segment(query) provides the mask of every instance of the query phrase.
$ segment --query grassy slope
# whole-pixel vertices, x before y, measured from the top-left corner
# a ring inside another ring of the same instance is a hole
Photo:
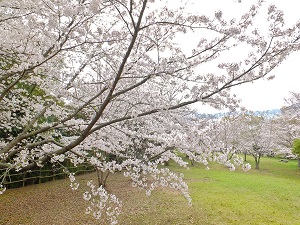
[[[194,206],[203,208],[208,217],[211,224],[299,224],[300,196],[300,186],[299,173],[296,162],[283,163],[279,163],[277,159],[264,158],[261,163],[261,171],[253,170],[246,173],[240,170],[233,173],[225,170],[219,165],[217,165],[209,171],[202,171],[201,174],[202,179],[206,179],[207,182],[189,182],[189,184],[194,202]],[[198,171],[194,169],[186,176],[193,178],[200,177]]]
[[[197,224],[285,224],[299,224],[300,200],[300,171],[297,167],[297,162],[281,163],[275,158],[263,158],[261,162],[261,171],[253,170],[244,173],[240,168],[235,172],[230,172],[221,165],[211,165],[211,169],[207,171],[202,165],[196,165],[187,170],[179,168],[171,163],[170,169],[185,173],[186,180],[189,184],[190,190],[193,200],[193,206],[189,207],[185,199],[177,192],[166,190],[155,191],[149,199],[142,191],[132,188],[129,181],[119,174],[112,176],[108,186],[124,201],[123,212],[120,218],[120,224]],[[61,180],[38,185],[10,190],[4,195],[0,197],[0,224],[50,224],[98,224],[83,214],[84,206],[80,192],[71,193],[68,180]],[[83,182],[89,180],[93,174],[77,177]],[[106,224],[106,221],[97,221],[101,224]]]

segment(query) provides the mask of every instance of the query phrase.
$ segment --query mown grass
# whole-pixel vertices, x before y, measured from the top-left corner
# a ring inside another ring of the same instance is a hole
[[[252,169],[246,173],[239,167],[236,172],[231,172],[222,165],[214,164],[210,165],[211,170],[206,170],[203,165],[196,164],[188,170],[180,168],[173,163],[169,164],[170,169],[184,173],[189,186],[193,202],[193,206],[188,206],[187,201],[177,192],[167,189],[155,191],[150,197],[146,197],[144,192],[132,187],[129,180],[120,174],[116,174],[110,177],[108,185],[109,190],[113,190],[119,198],[123,200],[123,213],[120,217],[120,224],[152,225],[157,224],[205,224],[227,224],[288,224],[300,224],[299,218],[300,206],[300,171],[297,167],[297,162],[292,160],[287,163],[279,162],[279,158],[263,158],[259,170]],[[98,221],[90,219],[83,213],[85,208],[80,192],[71,193],[68,180],[61,180],[23,188],[8,190],[6,195],[0,196],[0,224],[44,224],[46,220],[48,224],[107,224],[106,220]],[[90,174],[76,177],[84,183],[95,175]],[[255,165],[249,155],[248,159],[251,165]]]
[[[194,207],[202,208],[209,219],[209,224],[300,224],[299,218],[300,200],[300,182],[299,178],[300,174],[295,161],[291,161],[288,163],[282,163],[276,158],[263,158],[261,164],[261,170],[252,169],[246,173],[239,168],[236,172],[229,172],[220,165],[213,165],[210,171],[206,171],[202,170],[200,174],[197,168],[191,168],[189,173],[186,173],[186,177],[192,179],[189,183],[192,197],[194,201]],[[207,182],[200,182],[201,178]],[[251,159],[250,164],[255,164]]]

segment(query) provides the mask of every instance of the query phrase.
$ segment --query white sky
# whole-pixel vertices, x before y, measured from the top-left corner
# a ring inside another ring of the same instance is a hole
[[[236,94],[243,102],[240,104],[251,110],[261,110],[278,109],[282,107],[284,103],[284,98],[289,97],[289,91],[300,92],[300,53],[295,53],[271,73],[276,76],[272,81],[262,80],[254,81],[254,83],[244,84],[240,86],[233,88],[232,92]],[[246,12],[250,5],[256,2],[255,0],[241,0],[241,3],[236,2],[239,0],[211,0],[207,1],[193,0],[188,0],[187,9],[199,13],[203,12],[203,14],[213,16],[215,11],[222,10],[225,18],[230,18],[238,16]],[[282,10],[285,15],[285,20],[287,25],[295,23],[300,17],[299,11],[300,1],[292,0],[265,0],[265,6],[272,4],[276,5],[278,9]],[[213,113],[217,110],[201,107],[201,111],[205,110],[206,113]],[[262,23],[266,20],[266,16],[264,20],[262,17]]]

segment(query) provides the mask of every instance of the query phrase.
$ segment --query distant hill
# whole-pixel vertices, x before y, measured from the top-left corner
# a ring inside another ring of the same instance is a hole
[[[200,113],[196,113],[196,116],[199,118],[206,118],[211,119],[223,117],[230,114],[230,112],[219,112],[221,113],[210,114]],[[265,114],[269,115],[271,117],[277,116],[281,114],[282,113],[280,109],[270,109],[272,110],[256,111],[252,112],[256,115],[260,115]]]
[[[259,115],[260,114],[267,114],[271,116],[276,116],[281,114],[282,113],[280,109],[270,109],[272,110],[259,111],[255,111],[254,113]]]

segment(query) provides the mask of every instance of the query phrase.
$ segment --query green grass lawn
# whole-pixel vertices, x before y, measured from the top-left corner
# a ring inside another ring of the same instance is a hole
[[[280,224],[284,225],[293,224],[300,224],[300,171],[297,167],[297,161],[291,160],[287,163],[279,162],[279,158],[262,158],[259,170],[252,169],[246,173],[239,167],[235,172],[231,172],[222,165],[214,164],[210,165],[211,170],[205,170],[205,166],[198,164],[193,166],[188,170],[179,167],[171,163],[169,168],[179,172],[183,172],[188,183],[193,201],[193,205],[189,206],[183,196],[173,190],[165,189],[155,191],[150,197],[146,197],[144,192],[132,187],[129,180],[120,174],[111,175],[108,185],[109,190],[113,190],[119,198],[123,200],[123,213],[120,217],[120,224],[152,225],[179,224],[231,224]],[[97,222],[88,218],[84,213],[85,206],[80,193],[71,193],[68,180],[59,180],[29,187],[8,190],[6,194],[0,197],[0,224],[43,224],[40,214],[41,213],[38,202],[44,202],[43,212],[47,221],[51,220],[55,224],[108,224],[103,220]],[[84,182],[96,175],[91,174],[78,176],[77,179]],[[24,209],[20,204],[21,200],[25,195],[28,200],[24,200]],[[34,202],[29,210],[26,201]],[[248,159],[254,168],[254,162],[249,155]]]
[[[263,158],[261,162],[261,170],[252,169],[246,173],[239,168],[234,172],[230,172],[221,165],[211,165],[211,169],[207,171],[200,165],[191,167],[189,171],[185,172],[185,176],[189,184],[191,195],[193,199],[193,208],[202,209],[206,217],[207,224],[300,224],[299,216],[300,210],[300,171],[297,167],[297,161],[290,161],[286,163],[279,162],[279,158]],[[254,161],[248,156],[249,163],[254,167]]]

